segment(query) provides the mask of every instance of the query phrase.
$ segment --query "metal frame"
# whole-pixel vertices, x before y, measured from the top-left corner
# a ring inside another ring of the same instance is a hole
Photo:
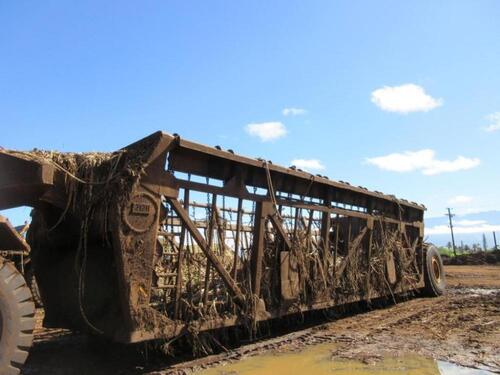
[[[249,158],[184,140],[178,136],[157,132],[121,150],[122,160],[119,168],[127,167],[140,156],[141,173],[129,191],[116,198],[105,211],[109,225],[103,236],[110,234],[118,281],[121,315],[120,328],[106,333],[123,342],[133,342],[155,338],[170,338],[186,332],[193,325],[202,330],[260,321],[289,314],[384,296],[379,291],[370,289],[373,275],[372,258],[375,246],[383,246],[383,235],[389,233],[397,239],[399,248],[390,252],[396,254],[413,254],[407,265],[415,274],[415,283],[410,286],[399,280],[392,280],[391,294],[422,286],[423,206],[387,195],[290,168],[275,165],[268,161]],[[25,164],[24,177],[34,187],[24,194],[14,194],[12,187],[20,181],[16,173],[0,182],[0,194],[5,194],[0,206],[29,204],[47,213],[50,206],[62,210],[69,198],[64,187],[68,177],[66,172],[48,162],[44,163],[0,150],[0,165],[11,168],[14,163]],[[347,272],[354,263],[358,264],[361,279],[356,286],[365,294],[350,294],[341,288]],[[202,253],[197,280],[201,297],[195,301],[190,290],[194,281],[188,278],[189,264],[196,255]],[[219,199],[236,199],[234,207],[220,207]],[[201,221],[190,210],[206,210],[207,214]],[[207,194],[207,204],[196,203],[195,198]],[[166,270],[157,273],[154,268],[162,262]],[[227,220],[227,214],[236,214],[236,220]],[[318,282],[318,286],[314,291],[309,284]],[[171,281],[166,284],[158,283],[161,278]],[[227,262],[227,253],[233,257]]]

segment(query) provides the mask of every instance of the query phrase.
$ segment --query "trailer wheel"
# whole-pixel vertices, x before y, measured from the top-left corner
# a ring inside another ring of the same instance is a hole
[[[424,267],[424,277],[425,285],[423,289],[424,296],[425,295],[434,297],[442,295],[445,291],[446,285],[444,269],[443,265],[442,260],[438,251],[435,246],[428,246],[425,252]]]
[[[20,370],[26,359],[33,340],[33,332],[35,321],[34,317],[35,309],[31,294],[22,275],[10,262],[6,262],[0,259],[0,374],[4,375],[19,374]]]

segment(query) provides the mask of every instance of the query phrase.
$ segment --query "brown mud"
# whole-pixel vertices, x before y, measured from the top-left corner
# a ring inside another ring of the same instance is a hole
[[[239,362],[244,358],[282,353],[296,353],[318,343],[328,345],[328,358],[344,363],[379,364],[399,358],[415,357],[446,361],[464,366],[500,373],[500,265],[485,266],[445,266],[449,293],[437,298],[417,298],[384,308],[375,309],[354,315],[344,316],[327,323],[323,322],[315,326],[230,349],[215,355],[194,359],[187,355],[181,359],[152,358],[145,345],[125,346],[107,343],[66,331],[37,328],[35,343],[23,374],[67,374],[71,373],[86,374],[181,374],[197,372],[209,368],[213,371]],[[223,370],[213,373],[227,373]],[[39,319],[44,314],[40,310]]]

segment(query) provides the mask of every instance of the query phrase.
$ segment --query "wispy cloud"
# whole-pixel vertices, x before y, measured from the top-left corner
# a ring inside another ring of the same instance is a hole
[[[486,233],[494,231],[500,231],[500,225],[490,224],[483,221],[470,226],[468,222],[466,225],[461,225],[456,222],[453,227],[454,233],[457,234],[465,234],[482,233]],[[429,227],[425,229],[425,235],[431,235],[448,234],[450,233],[450,229],[448,225],[438,225],[433,227]]]
[[[371,101],[384,111],[403,113],[418,112],[426,112],[436,108],[443,104],[443,100],[434,98],[426,93],[424,89],[420,86],[411,83],[398,86],[385,86],[372,92],[371,97]]]
[[[291,165],[295,165],[298,168],[309,171],[314,170],[321,170],[325,169],[325,167],[321,162],[320,160],[316,159],[295,159],[291,161]]]
[[[288,133],[284,124],[280,122],[265,122],[263,123],[253,123],[246,125],[245,130],[249,135],[258,137],[262,142],[266,142],[278,139],[285,136]]]
[[[464,226],[476,226],[488,223],[484,220],[459,220],[454,222],[455,225]]]
[[[436,159],[435,151],[430,149],[426,149],[418,151],[407,151],[403,153],[394,153],[384,156],[370,158],[366,158],[366,162],[379,168],[385,170],[397,172],[405,172],[420,171],[425,175],[435,175],[447,172],[454,172],[474,168],[480,164],[480,159],[476,158],[468,158],[459,156],[453,160],[440,160]]]
[[[491,124],[485,127],[484,126],[484,130],[488,132],[491,132],[500,130],[500,112],[496,112],[486,116],[486,118],[490,123]]]
[[[301,108],[297,108],[291,107],[289,108],[285,108],[282,110],[282,114],[285,116],[294,116],[303,115],[307,113],[307,110]]]
[[[462,195],[458,195],[454,197],[453,197],[448,200],[448,203],[452,205],[462,205],[467,204],[473,201],[473,197],[469,196]]]

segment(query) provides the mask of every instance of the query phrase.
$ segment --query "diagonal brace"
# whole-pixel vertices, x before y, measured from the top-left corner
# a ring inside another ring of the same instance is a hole
[[[184,208],[177,199],[168,199],[169,203],[180,218],[204,253],[208,260],[214,267],[226,285],[239,302],[244,302],[244,297],[241,291],[224,267],[211,250],[203,237],[193,222]]]

